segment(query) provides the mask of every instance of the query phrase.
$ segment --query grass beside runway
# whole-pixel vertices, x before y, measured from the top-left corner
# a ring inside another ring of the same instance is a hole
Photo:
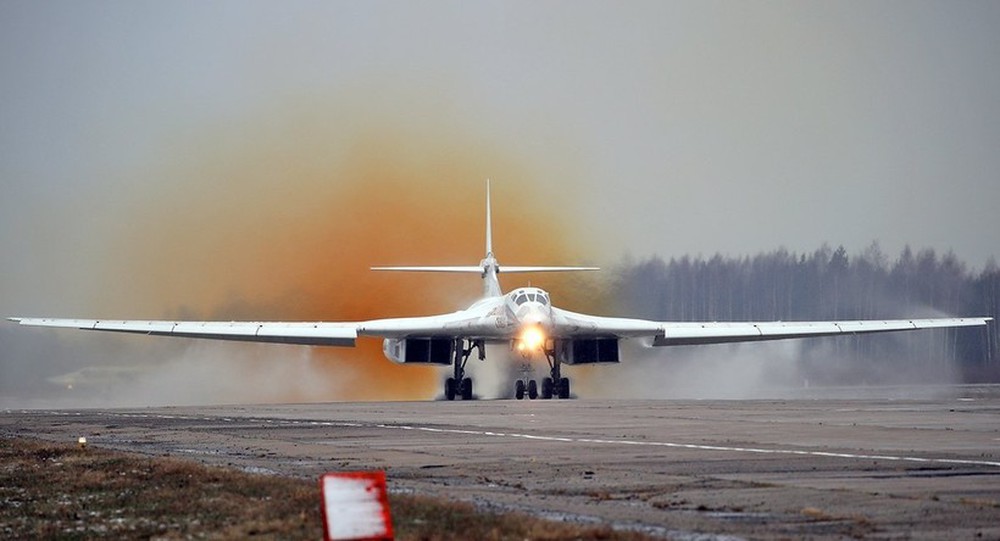
[[[167,457],[150,457],[96,448],[4,437],[0,441],[0,538],[111,539],[134,538],[188,538],[243,539],[253,537],[314,540],[322,537],[319,488],[316,481],[248,473]],[[529,539],[636,540],[648,538],[639,533],[548,521],[516,513],[496,514],[480,512],[471,505],[412,495],[390,495],[390,504],[397,539]]]

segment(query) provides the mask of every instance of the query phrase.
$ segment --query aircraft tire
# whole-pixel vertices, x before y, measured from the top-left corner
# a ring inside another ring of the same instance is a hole
[[[463,378],[461,386],[461,395],[463,400],[471,400],[473,397],[473,386],[471,378]]]
[[[454,378],[448,377],[445,382],[445,399],[451,401],[455,399],[456,392],[455,385],[456,382]]]
[[[517,380],[515,384],[515,398],[518,400],[523,400],[525,393],[525,385],[523,380]]]
[[[553,381],[551,377],[546,377],[542,380],[541,387],[541,398],[546,399],[551,399],[553,395]]]
[[[527,390],[528,398],[533,400],[538,397],[538,393],[537,382],[534,380],[530,380],[527,386]]]
[[[558,397],[561,399],[566,399],[570,398],[570,382],[568,378],[561,378],[559,382],[558,389]]]

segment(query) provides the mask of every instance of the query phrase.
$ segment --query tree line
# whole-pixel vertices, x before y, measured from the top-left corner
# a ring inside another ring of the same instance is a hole
[[[657,256],[642,261],[626,260],[611,291],[618,311],[651,319],[671,321],[764,321],[879,319],[905,319],[931,317],[996,316],[1000,311],[1000,267],[992,257],[980,272],[974,272],[951,251],[940,255],[930,247],[915,252],[908,246],[893,260],[875,242],[859,254],[849,255],[843,245],[833,249],[826,244],[811,253],[794,253],[782,248],[752,256],[730,257],[717,254],[709,258],[685,256],[666,260]],[[1000,381],[1000,337],[996,320],[985,328],[921,331],[903,340],[885,335],[817,340],[816,347],[833,345],[837,354],[875,362],[882,358],[920,355],[932,359],[959,361],[965,381]]]

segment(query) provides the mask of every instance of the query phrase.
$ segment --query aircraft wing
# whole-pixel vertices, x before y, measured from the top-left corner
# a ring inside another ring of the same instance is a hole
[[[504,339],[512,337],[516,331],[516,325],[498,326],[494,319],[484,318],[479,310],[466,310],[443,315],[386,319],[350,323],[328,322],[251,322],[61,319],[35,318],[9,318],[14,322],[24,325],[178,337],[323,346],[353,346],[359,335],[390,338],[441,336],[470,339]],[[593,316],[553,308],[557,336],[562,337],[612,336],[621,338],[651,337],[655,346],[711,344],[938,328],[977,326],[984,325],[993,318],[960,318],[848,321],[748,322],[660,322],[640,319]]]
[[[682,323],[664,323],[663,332],[654,337],[653,345],[659,346],[711,344],[796,338],[899,331],[923,329],[977,326],[985,325],[991,318],[941,318],[937,319],[837,321],[762,322],[758,323],[724,322]]]
[[[922,329],[979,326],[984,325],[993,318],[984,317],[892,320],[756,322],[660,322],[648,320],[592,316],[553,308],[559,334],[569,337],[580,336],[652,337],[654,346],[714,344],[853,334],[887,332]]]
[[[256,322],[180,321],[97,320],[32,318],[9,318],[20,325],[64,328],[178,337],[309,345],[354,346],[357,335],[357,323]]]
[[[518,326],[511,320],[505,325],[497,325],[496,319],[485,317],[482,311],[470,309],[442,315],[383,319],[362,322],[356,325],[359,335],[387,338],[428,337],[432,336],[469,339],[481,339],[496,340],[509,338],[515,335]]]
[[[353,347],[359,335],[388,338],[423,337],[435,336],[474,339],[498,339],[512,337],[516,329],[513,321],[507,326],[498,326],[493,319],[483,319],[484,309],[470,309],[442,315],[385,319],[356,322],[284,322],[120,320],[29,318],[8,318],[13,322],[28,326],[51,327],[176,337],[322,346],[340,346]]]

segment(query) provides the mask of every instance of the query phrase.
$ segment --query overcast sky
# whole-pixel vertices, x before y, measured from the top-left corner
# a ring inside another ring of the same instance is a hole
[[[267,282],[319,282],[330,271],[326,299],[342,298],[358,278],[336,275],[336,269],[386,263],[473,263],[480,258],[483,178],[493,177],[496,203],[497,252],[502,263],[617,263],[626,255],[749,254],[781,247],[800,252],[841,243],[854,255],[877,239],[892,259],[906,245],[954,251],[976,269],[1000,250],[1000,3],[991,1],[685,2],[38,2],[0,2],[0,315],[160,317],[181,312],[257,315],[253,305],[234,309],[247,293],[267,286],[272,299],[288,292]],[[281,317],[377,317],[364,311],[369,299],[333,309],[282,301]],[[309,266],[285,264],[304,254],[328,254]],[[408,261],[392,260],[392,247],[404,244]],[[361,242],[389,251],[358,251]],[[442,308],[416,298],[412,305]]]
[[[578,192],[589,222],[605,232],[600,254],[748,253],[780,246],[806,251],[825,241],[858,250],[876,238],[893,254],[905,243],[954,250],[964,259],[979,265],[1000,248],[997,205],[1000,199],[1000,4],[994,2],[906,2],[776,2],[526,3],[232,2],[4,2],[0,7],[2,219],[5,267],[39,243],[30,230],[11,235],[28,216],[96,211],[73,202],[86,191],[85,204],[164,180],[143,172],[162,162],[186,159],[171,142],[235,118],[256,118],[294,102],[351,100],[379,108],[390,101],[405,115],[398,124],[434,123],[435,112],[525,164],[546,163],[543,172],[573,177],[534,179]],[[482,189],[480,177],[457,189]]]
[[[744,254],[781,247],[809,252],[825,241],[857,253],[875,239],[893,257],[905,244],[948,250],[977,267],[1000,250],[1000,4],[993,2],[906,2],[503,2],[291,2],[5,2],[0,5],[0,237],[2,298],[19,309],[33,308],[23,295],[72,294],[59,289],[76,274],[111,274],[123,248],[101,240],[127,224],[137,207],[154,209],[170,185],[214,184],[238,192],[240,181],[200,169],[187,178],[186,167],[208,143],[249,153],[294,137],[311,143],[307,149],[348,159],[357,138],[396,137],[400,146],[468,154],[469,145],[515,167],[499,168],[488,158],[453,190],[481,192],[483,177],[547,201],[540,207],[587,241],[593,261],[616,261],[623,255]],[[270,182],[294,186],[295,178],[275,175]],[[320,128],[297,126],[301,118],[316,118]],[[330,174],[330,184],[356,182]],[[378,217],[358,216],[378,228]]]

